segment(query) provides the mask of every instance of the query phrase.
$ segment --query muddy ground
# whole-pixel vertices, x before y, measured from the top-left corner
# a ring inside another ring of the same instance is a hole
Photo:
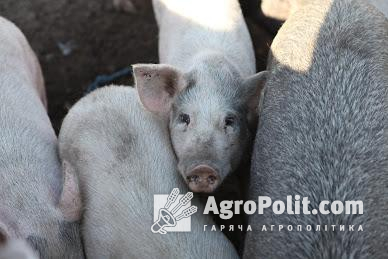
[[[49,115],[57,133],[62,121],[68,110],[85,92],[89,84],[93,82],[98,75],[111,73],[131,64],[149,62],[158,63],[157,45],[158,34],[150,0],[134,0],[136,10],[133,14],[113,7],[112,0],[0,0],[0,15],[5,17],[14,22],[25,34],[39,58],[45,79],[49,105]],[[256,9],[258,5],[256,0],[241,0],[246,19],[254,42],[256,54],[258,71],[264,69],[269,46],[273,37],[273,28],[269,28],[266,22],[258,18]],[[132,84],[132,79],[128,77],[118,83]]]

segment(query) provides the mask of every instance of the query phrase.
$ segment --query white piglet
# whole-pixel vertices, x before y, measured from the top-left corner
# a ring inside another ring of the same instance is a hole
[[[255,74],[255,60],[251,39],[244,20],[238,0],[153,0],[154,10],[159,27],[159,48],[160,64],[139,64],[134,66],[135,82],[143,105],[150,111],[168,120],[173,147],[178,159],[178,169],[191,190],[195,192],[212,193],[229,174],[236,171],[249,148],[253,129],[256,125],[256,110],[261,83],[266,73]]]

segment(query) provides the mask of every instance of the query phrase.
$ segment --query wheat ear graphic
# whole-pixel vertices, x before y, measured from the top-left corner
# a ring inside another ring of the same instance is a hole
[[[172,209],[171,213],[174,214],[182,207],[188,204],[191,199],[193,198],[193,193],[191,192],[186,193],[183,197],[182,197],[177,205]]]
[[[175,202],[179,194],[179,190],[178,188],[174,188],[169,195],[167,199],[167,201],[164,207],[164,208],[168,209],[171,205],[172,204]]]
[[[184,218],[190,217],[192,215],[197,212],[197,208],[196,206],[192,206],[184,210],[183,211],[181,214],[175,217],[176,221],[178,221]]]

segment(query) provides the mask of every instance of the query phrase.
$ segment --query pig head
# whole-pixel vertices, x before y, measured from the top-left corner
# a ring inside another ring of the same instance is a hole
[[[267,76],[265,72],[243,79],[228,60],[213,56],[202,61],[203,66],[197,66],[188,72],[183,72],[176,68],[168,65],[141,64],[133,66],[136,85],[141,101],[146,109],[168,120],[172,144],[178,159],[178,169],[192,191],[209,193],[214,191],[228,174],[236,170],[247,148],[252,135],[251,129],[255,124],[257,100],[262,80]]]

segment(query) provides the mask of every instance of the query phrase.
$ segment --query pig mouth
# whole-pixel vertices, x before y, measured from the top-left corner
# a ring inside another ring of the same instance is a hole
[[[219,185],[221,181],[218,171],[212,167],[207,165],[202,165],[195,166],[195,167],[187,171],[185,180],[189,187],[191,191],[199,193],[212,193]]]

